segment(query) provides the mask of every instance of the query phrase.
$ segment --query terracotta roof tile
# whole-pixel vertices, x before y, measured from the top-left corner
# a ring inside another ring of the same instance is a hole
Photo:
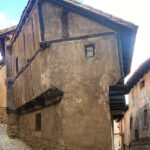
[[[2,30],[0,30],[0,36],[1,36],[15,30],[17,26],[16,25]]]

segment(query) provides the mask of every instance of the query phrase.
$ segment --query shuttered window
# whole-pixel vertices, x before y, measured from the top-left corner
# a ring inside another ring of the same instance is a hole
[[[143,122],[144,128],[147,128],[148,126],[148,110],[146,108],[144,111],[144,121]]]
[[[37,113],[39,114],[36,114],[36,123],[35,121],[36,127],[36,131],[41,131],[41,113]]]
[[[16,73],[18,73],[18,57],[16,57]]]

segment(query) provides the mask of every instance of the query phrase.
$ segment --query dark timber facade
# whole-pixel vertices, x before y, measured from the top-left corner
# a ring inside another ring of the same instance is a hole
[[[125,105],[124,94],[126,89],[124,86],[124,77],[130,72],[130,68],[137,29],[137,26],[81,4],[76,1],[70,0],[30,0],[23,13],[17,28],[10,42],[6,44],[6,51],[7,79],[7,104],[9,119],[8,128],[8,132],[11,137],[18,137],[24,140],[36,150],[66,149],[67,150],[95,150],[99,149],[106,150],[112,150],[112,120],[120,117],[124,114]]]

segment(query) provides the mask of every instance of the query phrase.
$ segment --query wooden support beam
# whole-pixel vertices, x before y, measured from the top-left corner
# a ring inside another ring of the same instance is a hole
[[[63,96],[63,92],[58,89],[54,87],[51,87],[51,88],[43,93],[39,96],[30,101],[17,109],[18,113],[19,114],[21,115],[27,113],[41,109],[45,107],[48,107],[57,103],[60,102]]]

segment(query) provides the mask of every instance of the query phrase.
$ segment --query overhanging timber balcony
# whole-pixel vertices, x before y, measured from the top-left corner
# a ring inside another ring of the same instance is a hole
[[[110,105],[110,109],[112,113],[113,119],[118,119],[122,117],[124,113],[126,107],[125,106],[125,96],[124,96],[127,92],[128,90],[126,86],[124,85],[117,85],[113,86],[110,86],[109,91]]]
[[[39,110],[43,108],[48,107],[55,104],[59,103],[62,100],[63,94],[64,93],[55,87],[53,87],[49,88],[49,89],[38,96],[31,100],[26,103],[18,108],[17,109],[17,113],[20,114],[24,114],[35,111]]]

